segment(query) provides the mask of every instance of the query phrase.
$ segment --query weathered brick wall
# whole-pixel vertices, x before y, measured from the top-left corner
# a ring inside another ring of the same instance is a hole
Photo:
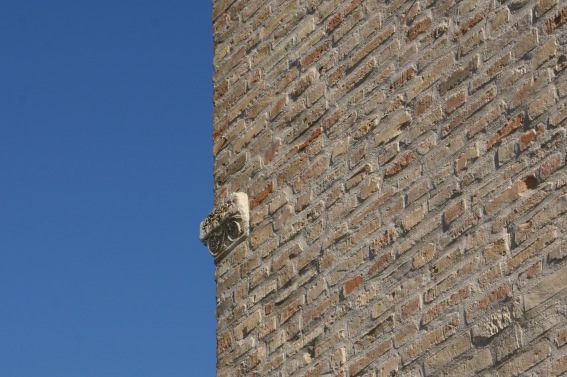
[[[555,0],[462,1],[292,0],[213,0],[214,40],[214,173],[217,204],[233,192],[247,192],[250,206],[250,236],[216,264],[218,336],[218,376],[388,376],[395,371],[402,376],[557,375],[567,371],[567,171],[565,167],[567,112],[567,2]]]

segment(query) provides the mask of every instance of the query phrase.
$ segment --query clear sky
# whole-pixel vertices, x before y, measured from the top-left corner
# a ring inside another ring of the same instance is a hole
[[[213,260],[198,239],[199,223],[213,207],[211,142],[212,52],[211,0],[155,0],[2,0],[0,10],[0,375],[8,377],[124,377],[215,376],[215,296]]]

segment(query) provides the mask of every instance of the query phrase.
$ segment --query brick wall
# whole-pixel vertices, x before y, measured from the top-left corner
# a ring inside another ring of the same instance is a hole
[[[301,376],[366,377],[387,376],[558,375],[567,370],[567,140],[567,2],[555,0],[462,0],[384,1],[370,0],[213,0],[215,55],[213,128],[215,195],[217,204],[236,191],[248,194],[250,211],[250,236],[217,262],[217,376]]]

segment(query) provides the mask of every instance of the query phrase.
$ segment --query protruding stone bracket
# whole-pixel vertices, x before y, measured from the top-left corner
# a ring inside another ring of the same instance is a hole
[[[200,239],[207,247],[214,258],[215,263],[223,259],[228,253],[232,249],[248,236],[249,232],[249,207],[247,194],[239,192],[231,194],[226,200],[215,208],[200,225]]]

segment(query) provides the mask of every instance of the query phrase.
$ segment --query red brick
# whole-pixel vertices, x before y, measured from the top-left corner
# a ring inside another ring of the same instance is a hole
[[[415,23],[408,31],[407,34],[407,39],[408,41],[412,41],[417,38],[417,36],[427,30],[432,24],[432,19],[428,17]]]
[[[387,263],[391,261],[393,257],[393,256],[391,252],[386,252],[386,253],[378,258],[370,268],[368,272],[368,275],[373,276],[386,267]]]
[[[524,114],[520,113],[514,118],[506,123],[501,129],[497,131],[497,133],[488,138],[486,142],[486,150],[488,151],[492,149],[494,145],[500,142],[503,138],[522,126],[524,121]]]
[[[390,92],[411,79],[415,75],[416,71],[413,67],[410,67],[402,73],[400,77],[393,81],[389,88]]]
[[[362,276],[357,276],[353,278],[344,283],[344,295],[346,296],[353,292],[353,291],[363,283],[363,279]]]
[[[313,132],[298,148],[298,151],[301,151],[306,148],[309,144],[323,133],[323,128],[321,127],[317,127]]]
[[[500,301],[510,296],[512,292],[512,285],[506,284],[495,289],[483,297],[473,305],[468,308],[465,312],[467,317],[467,321],[469,321],[473,318],[477,316],[479,312],[483,311]]]
[[[253,198],[250,201],[250,209],[252,209],[259,205],[273,190],[273,183],[271,183],[267,186],[259,193]]]
[[[532,129],[526,132],[521,134],[519,138],[519,146],[521,151],[523,151],[544,132],[545,128],[544,124],[539,123],[537,127],[537,130]]]
[[[339,24],[343,21],[343,14],[341,13],[339,13],[334,16],[331,19],[328,23],[326,28],[328,33],[332,32],[333,30],[337,28]]]
[[[540,167],[539,172],[541,180],[546,180],[551,174],[557,170],[562,166],[563,166],[562,155],[561,153],[556,153],[545,161]]]
[[[390,176],[394,175],[409,165],[413,160],[415,156],[414,156],[413,152],[407,152],[402,158],[395,162],[395,164],[388,169],[386,170],[385,174],[386,176]]]
[[[329,51],[331,47],[331,43],[328,41],[326,42],[325,42],[308,55],[302,59],[301,64],[301,66],[305,68],[306,67],[310,65],[314,62],[318,60],[325,52]]]

